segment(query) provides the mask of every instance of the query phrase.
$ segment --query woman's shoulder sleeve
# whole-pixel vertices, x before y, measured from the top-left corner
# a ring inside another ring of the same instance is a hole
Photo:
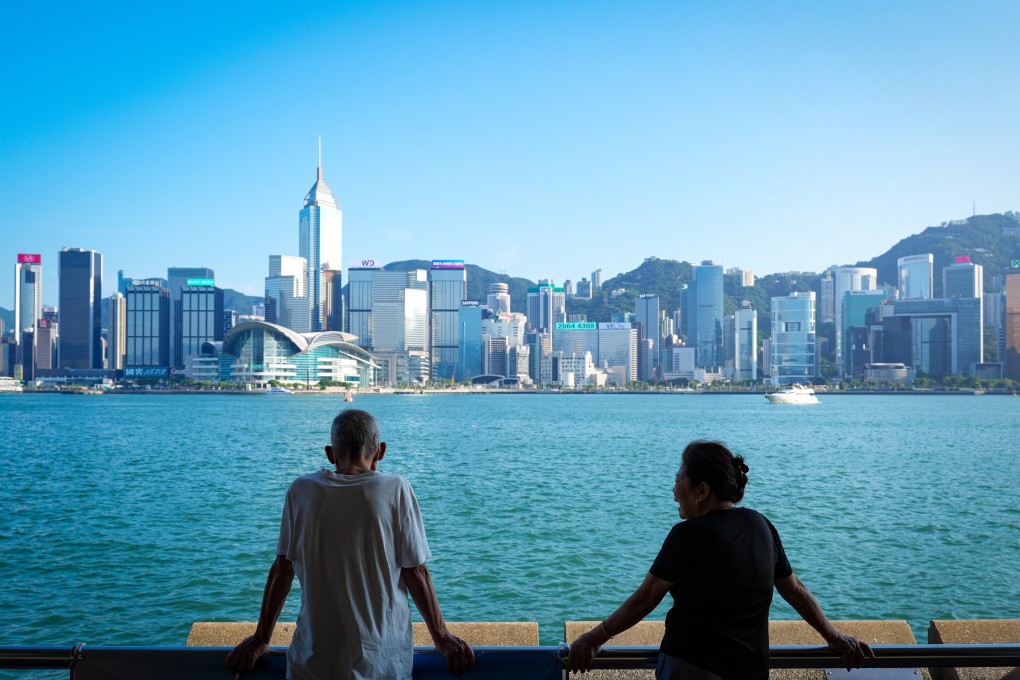
[[[688,557],[691,553],[689,546],[688,525],[684,522],[678,522],[668,533],[649,571],[653,576],[672,583],[679,580],[679,574],[685,568]]]

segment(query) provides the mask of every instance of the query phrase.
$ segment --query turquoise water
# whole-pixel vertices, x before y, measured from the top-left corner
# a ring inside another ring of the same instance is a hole
[[[359,397],[357,405],[378,415],[389,447],[382,468],[408,476],[419,497],[433,554],[430,565],[444,613],[449,620],[539,621],[543,645],[560,641],[563,620],[603,618],[639,584],[678,513],[670,490],[682,445],[693,438],[720,438],[747,457],[751,477],[744,503],[769,515],[782,534],[791,562],[831,618],[906,619],[923,643],[930,618],[1020,618],[1020,399],[1005,397],[823,396],[820,406],[770,406],[762,396],[546,395],[390,395]],[[343,405],[337,397],[3,395],[0,400],[0,609],[3,627],[0,644],[180,645],[194,620],[256,620],[267,569],[272,560],[284,492],[292,478],[323,466],[330,420]],[[775,604],[772,618],[796,617],[784,603]],[[299,598],[291,594],[283,619],[295,618]],[[665,617],[666,603],[652,617]]]

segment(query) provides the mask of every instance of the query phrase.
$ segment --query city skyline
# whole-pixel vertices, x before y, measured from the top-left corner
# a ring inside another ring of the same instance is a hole
[[[106,276],[150,277],[173,267],[210,266],[222,287],[261,296],[267,255],[296,252],[293,226],[314,173],[319,135],[323,137],[323,169],[346,215],[343,246],[347,259],[455,258],[528,279],[576,280],[599,267],[608,278],[637,266],[647,256],[715,262],[765,273],[823,268],[866,259],[930,225],[971,215],[1014,211],[1020,169],[1012,161],[1020,146],[1011,118],[1020,97],[1011,86],[1020,59],[1009,31],[1020,13],[1013,3],[878,6],[680,7],[665,3],[459,6],[440,2],[422,6],[399,2],[237,12],[229,6],[182,6],[102,15],[75,5],[13,8],[0,28],[0,74],[8,102],[0,112],[0,261],[14,262],[18,252],[43,254],[43,304],[56,304],[56,254],[66,246],[103,252]],[[14,280],[0,276],[0,307],[12,305]],[[318,100],[295,107],[310,82],[315,73]],[[47,51],[30,42],[38,24],[47,25]]]

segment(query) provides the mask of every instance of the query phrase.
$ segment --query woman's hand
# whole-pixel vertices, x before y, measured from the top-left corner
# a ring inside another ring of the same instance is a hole
[[[590,631],[578,637],[574,642],[570,644],[568,656],[566,662],[566,669],[570,672],[579,672],[584,673],[591,669],[594,658],[601,649],[601,645],[595,644],[593,633],[594,632]]]
[[[841,655],[841,666],[845,667],[848,671],[852,668],[859,668],[865,657],[874,658],[875,654],[866,643],[852,636],[837,632],[836,636],[828,640],[828,647]]]

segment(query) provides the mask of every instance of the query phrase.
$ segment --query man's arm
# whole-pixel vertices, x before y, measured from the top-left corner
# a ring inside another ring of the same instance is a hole
[[[448,671],[458,676],[475,666],[474,652],[465,641],[449,632],[444,621],[430,574],[425,563],[413,568],[401,568],[401,574],[410,594],[429,631],[436,649],[446,658]]]
[[[258,622],[255,634],[243,640],[227,655],[226,664],[231,673],[241,673],[253,670],[256,661],[268,652],[272,634],[292,586],[294,575],[292,564],[284,555],[278,555],[270,569],[265,588]]]
[[[842,633],[835,628],[825,615],[815,597],[794,573],[787,577],[775,582],[775,586],[780,594],[812,628],[818,632],[832,649],[841,655],[841,664],[849,670],[853,667],[859,667],[865,657],[874,658],[874,653],[866,643],[854,637]]]

